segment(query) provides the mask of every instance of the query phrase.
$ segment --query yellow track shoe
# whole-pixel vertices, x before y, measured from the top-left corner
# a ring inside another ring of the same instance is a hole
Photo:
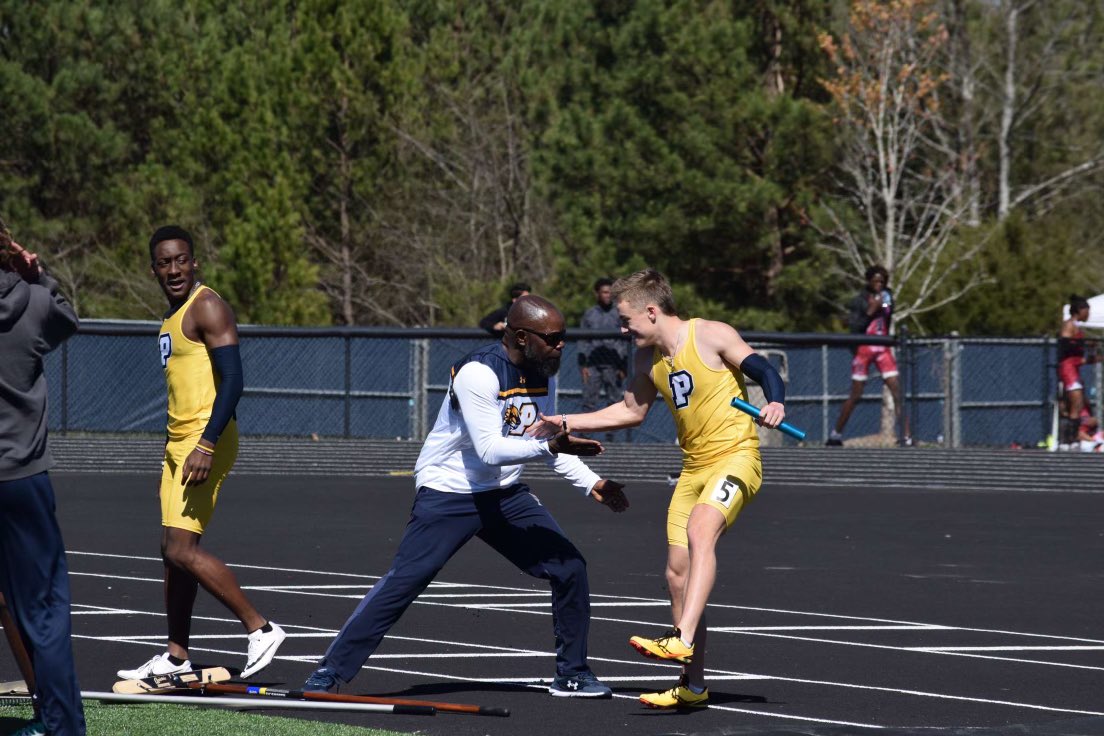
[[[654,693],[645,693],[640,696],[640,702],[648,707],[658,709],[688,709],[708,707],[708,688],[701,693],[695,693],[687,686],[688,678],[683,674],[676,686],[668,690]]]
[[[694,645],[686,646],[681,639],[681,632],[677,627],[667,631],[660,637],[652,639],[636,636],[631,637],[629,641],[630,645],[647,658],[668,660],[684,664],[690,664],[694,650]]]

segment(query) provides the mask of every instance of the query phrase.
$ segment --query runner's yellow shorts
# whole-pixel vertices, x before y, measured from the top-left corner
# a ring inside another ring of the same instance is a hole
[[[230,421],[216,445],[210,474],[203,484],[186,486],[180,474],[185,461],[200,439],[200,434],[166,444],[160,490],[162,526],[185,529],[202,535],[212,516],[221,486],[235,463],[238,451],[238,435],[236,421]]]
[[[687,526],[690,514],[696,505],[703,504],[716,508],[725,517],[726,529],[731,526],[742,509],[757,494],[762,482],[762,463],[758,449],[730,455],[700,469],[682,472],[672,495],[667,515],[667,533],[669,545],[688,547]]]

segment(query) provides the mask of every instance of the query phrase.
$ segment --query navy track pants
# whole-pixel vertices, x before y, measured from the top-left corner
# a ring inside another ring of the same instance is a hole
[[[19,629],[34,668],[42,719],[48,732],[54,736],[85,735],[85,723],[79,687],[75,672],[71,644],[70,595],[67,564],[61,533],[55,517],[55,496],[47,472],[23,478],[0,482],[0,586]]]
[[[423,487],[418,490],[409,521],[391,567],[361,601],[323,657],[321,664],[336,671],[340,679],[348,683],[378,647],[386,633],[456,552],[476,535],[524,572],[551,582],[553,625],[556,647],[556,674],[564,677],[587,671],[587,642],[590,619],[589,590],[585,560],[548,512],[522,483],[505,489],[467,494],[447,493]]]

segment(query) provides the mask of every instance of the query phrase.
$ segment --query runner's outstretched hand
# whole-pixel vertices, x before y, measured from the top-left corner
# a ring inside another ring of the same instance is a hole
[[[561,417],[555,415],[551,416],[540,414],[539,419],[526,430],[526,434],[537,439],[549,439],[563,431],[562,422]]]

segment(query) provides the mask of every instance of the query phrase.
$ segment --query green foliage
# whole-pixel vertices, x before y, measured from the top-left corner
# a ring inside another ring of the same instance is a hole
[[[818,203],[833,192],[838,143],[821,80],[831,75],[816,36],[846,17],[846,3],[815,0],[575,0],[498,3],[481,0],[296,1],[0,0],[0,97],[5,103],[5,135],[0,137],[0,212],[20,241],[40,252],[85,317],[151,318],[160,315],[165,302],[149,273],[146,240],[155,226],[174,221],[194,231],[204,279],[226,296],[242,321],[283,324],[474,324],[518,278],[560,303],[571,322],[591,305],[594,278],[655,266],[673,279],[682,312],[727,320],[744,330],[840,329],[840,305],[856,288],[852,269],[818,246]],[[957,234],[964,244],[977,233],[990,237],[980,261],[995,282],[919,320],[926,331],[1051,332],[1053,310],[1073,291],[1102,291],[1104,265],[1090,245],[1104,226],[1104,211],[1092,204],[1102,182],[1099,172],[1052,197],[1034,200],[1021,219]],[[1020,67],[1022,99],[1037,79],[1041,103],[1016,120],[1013,187],[1017,191],[1060,173],[1097,150],[1104,135],[1102,15],[1070,0],[1034,4],[1023,20]],[[978,71],[978,176],[988,218],[993,197],[1000,87],[988,71]],[[1004,45],[997,5],[965,0],[966,27],[979,70],[1000,69]],[[940,293],[954,295],[955,275]]]
[[[753,14],[740,15],[724,2],[650,2],[616,5],[559,4],[533,27],[527,48],[540,56],[527,80],[534,119],[544,130],[534,152],[541,179],[557,213],[563,235],[556,278],[557,293],[568,293],[612,268],[622,275],[642,262],[662,270],[674,283],[690,284],[704,305],[715,302],[725,317],[758,314],[747,307],[781,312],[774,325],[792,325],[796,320],[776,297],[772,259],[778,258],[777,270],[810,257],[812,250],[800,213],[815,197],[829,150],[826,120],[808,100],[767,93],[761,78],[764,59],[750,56],[763,33]]]
[[[917,326],[927,333],[944,334],[954,331],[969,335],[1011,336],[1056,334],[1061,324],[1062,308],[1072,294],[1092,296],[1104,290],[1100,277],[1104,263],[1099,250],[1086,248],[1074,213],[1081,211],[1081,207],[1075,207],[1031,223],[1021,215],[1014,215],[990,232],[976,234],[987,239],[980,258],[984,270],[990,277],[989,282],[952,304],[920,318]],[[952,280],[947,290],[961,284]]]

